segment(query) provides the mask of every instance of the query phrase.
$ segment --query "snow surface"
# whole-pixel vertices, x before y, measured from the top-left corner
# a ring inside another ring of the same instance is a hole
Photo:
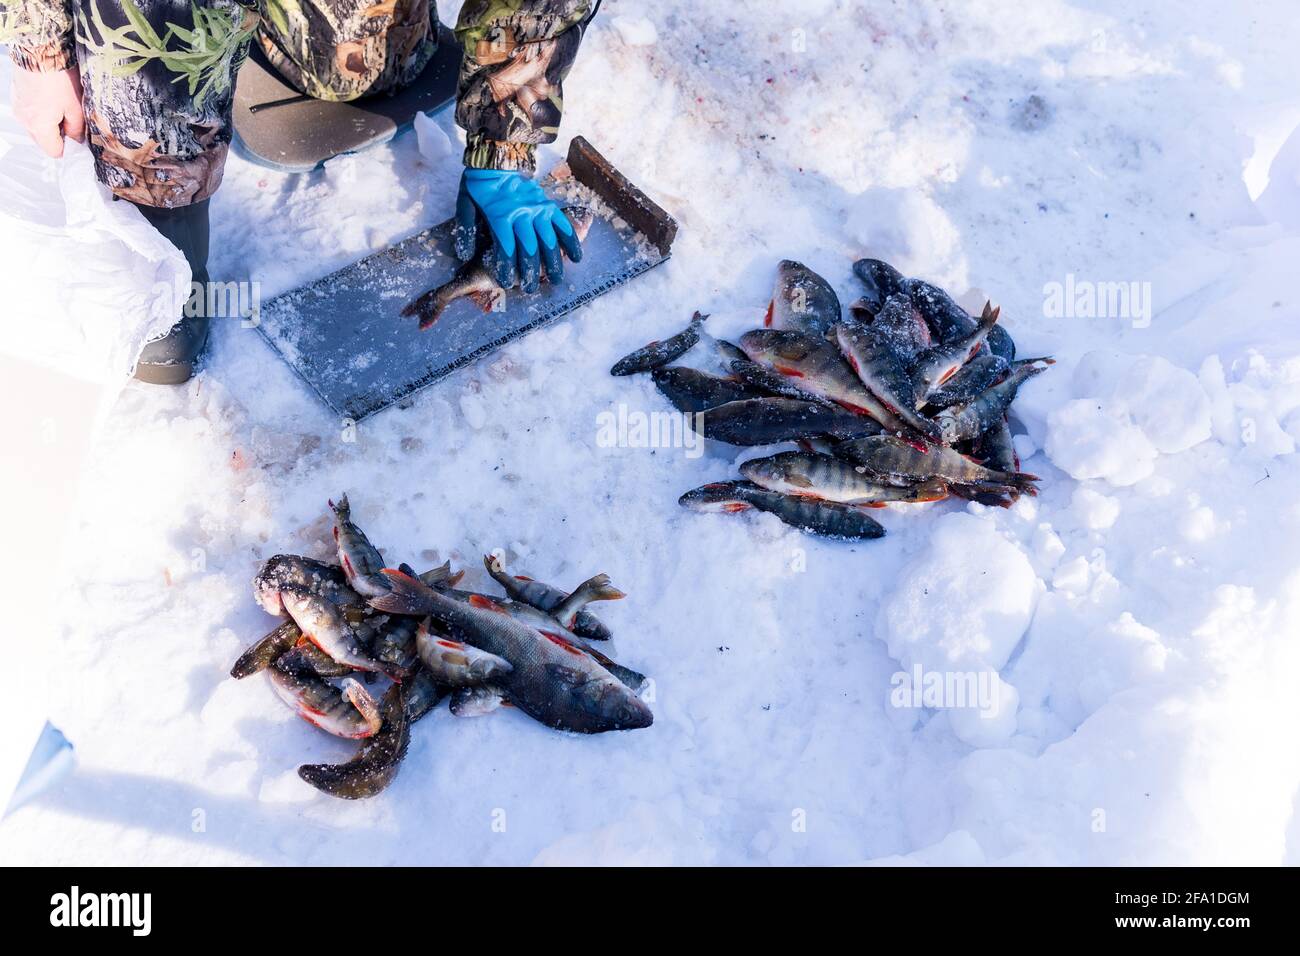
[[[0,824],[6,862],[151,863],[1252,863],[1298,862],[1300,518],[1295,442],[1300,436],[1300,147],[1300,90],[1293,66],[1300,25],[1288,3],[1254,3],[1225,17],[1221,3],[1036,2],[607,3],[567,84],[564,135],[583,133],[682,223],[668,264],[353,430],[332,418],[249,329],[219,327],[208,370],[185,389],[129,388],[109,421],[84,482],[56,662],[56,721],[76,744],[81,764],[73,778]],[[764,516],[700,516],[676,507],[681,491],[726,476],[753,451],[598,447],[598,416],[613,409],[666,410],[647,379],[610,378],[614,359],[705,310],[713,333],[731,335],[757,323],[780,257],[802,259],[853,299],[852,259],[867,253],[894,260],[964,296],[973,286],[995,298],[1024,355],[1054,354],[1059,364],[1026,386],[1017,404],[1017,445],[1043,491],[1005,511],[955,502],[889,509],[886,539],[857,545],[811,540]],[[298,721],[259,682],[225,676],[238,652],[274,624],[250,599],[248,580],[275,551],[328,554],[326,499],[346,489],[360,523],[391,559],[429,565],[450,557],[481,585],[481,553],[502,546],[512,568],[567,585],[603,569],[631,596],[601,612],[617,634],[618,657],[655,678],[652,729],[587,738],[554,733],[514,712],[457,720],[443,708],[418,725],[401,775],[380,798],[354,805],[316,794],[295,777],[298,763],[345,758],[353,748]],[[414,134],[306,176],[283,176],[233,160],[213,208],[215,277],[257,279],[268,298],[451,215],[457,132],[445,112]],[[1045,285],[1075,280],[1151,283],[1151,320],[1045,315]],[[891,695],[919,667],[996,676],[994,710],[896,706]]]

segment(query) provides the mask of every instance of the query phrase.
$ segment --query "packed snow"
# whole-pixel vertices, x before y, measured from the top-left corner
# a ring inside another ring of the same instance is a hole
[[[949,5],[831,0],[773,4],[605,1],[566,86],[563,137],[584,134],[682,224],[670,262],[354,428],[333,418],[251,330],[221,322],[204,374],[179,390],[128,386],[103,427],[82,483],[56,642],[47,649],[52,719],[77,746],[77,773],[0,824],[3,860],[16,863],[1278,864],[1300,862],[1300,694],[1300,499],[1295,450],[1300,434],[1300,90],[1293,66],[1300,24],[1288,4],[1148,3],[983,0]],[[681,328],[697,308],[720,337],[758,324],[780,258],[797,258],[828,277],[846,303],[858,295],[850,264],[868,254],[944,285],[966,304],[992,297],[1024,355],[1054,355],[1058,364],[1023,388],[1012,417],[1024,469],[1041,477],[1041,495],[1002,511],[956,500],[880,511],[888,537],[855,545],[808,538],[765,515],[698,515],[677,507],[678,494],[733,471],[758,449],[607,447],[596,440],[602,413],[667,411],[648,378],[612,379],[607,368],[630,349]],[[249,579],[274,552],[330,555],[328,499],[348,491],[355,518],[393,563],[464,565],[468,583],[490,590],[480,556],[500,546],[510,569],[568,587],[602,569],[630,596],[600,609],[623,661],[654,678],[652,728],[587,738],[553,732],[514,711],[458,720],[442,708],[414,727],[410,752],[392,788],[361,804],[330,799],[297,779],[299,763],[346,759],[355,748],[299,721],[260,684],[226,676],[237,654],[276,623],[251,600]],[[294,177],[233,160],[213,207],[213,277],[257,280],[266,299],[451,216],[461,135],[445,110],[389,144]]]

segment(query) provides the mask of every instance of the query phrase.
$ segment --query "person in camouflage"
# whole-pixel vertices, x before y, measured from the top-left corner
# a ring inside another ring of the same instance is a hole
[[[186,253],[196,276],[206,280],[207,200],[219,187],[230,140],[234,78],[255,37],[270,61],[293,86],[314,97],[339,101],[396,89],[416,78],[435,53],[439,26],[430,0],[0,0],[0,42],[7,42],[15,65],[15,112],[47,154],[61,156],[63,136],[88,137],[98,176],[118,197],[133,202]],[[562,110],[562,86],[598,0],[466,0],[454,33],[464,49],[455,119],[467,134],[466,168],[504,177],[532,174],[536,145],[555,141]],[[533,222],[545,248],[554,248],[554,204],[502,177],[489,215],[481,183],[468,193],[463,183],[461,201],[477,202],[496,238],[514,251],[513,234],[523,235]],[[199,327],[185,329],[186,319],[168,338],[148,346],[136,375],[159,381],[185,381],[206,339],[207,319],[199,315]],[[518,248],[536,259],[537,243],[530,234]],[[172,366],[153,376],[153,365]]]
[[[400,89],[420,74],[437,50],[438,35],[436,11],[429,0],[263,0],[263,21],[256,38],[264,55],[290,84],[311,97],[332,101],[347,101],[366,95]]]

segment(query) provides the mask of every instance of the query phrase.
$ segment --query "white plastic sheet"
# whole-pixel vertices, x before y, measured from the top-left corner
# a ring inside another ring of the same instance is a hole
[[[190,271],[183,255],[145,220],[131,203],[113,200],[110,192],[95,179],[91,154],[86,146],[68,140],[62,160],[49,160],[30,141],[10,108],[11,64],[0,65],[0,269],[5,307],[0,326],[0,352],[89,381],[120,386],[126,382],[144,343],[165,333],[176,321],[189,289]]]

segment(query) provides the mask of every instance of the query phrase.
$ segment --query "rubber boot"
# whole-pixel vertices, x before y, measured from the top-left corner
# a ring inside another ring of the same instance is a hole
[[[181,319],[165,336],[147,343],[141,353],[134,372],[135,378],[151,384],[170,385],[182,384],[191,378],[208,338],[210,318],[206,313],[207,265],[209,242],[208,199],[184,207],[165,208],[136,205],[147,220],[182,252],[191,268],[194,291]]]

